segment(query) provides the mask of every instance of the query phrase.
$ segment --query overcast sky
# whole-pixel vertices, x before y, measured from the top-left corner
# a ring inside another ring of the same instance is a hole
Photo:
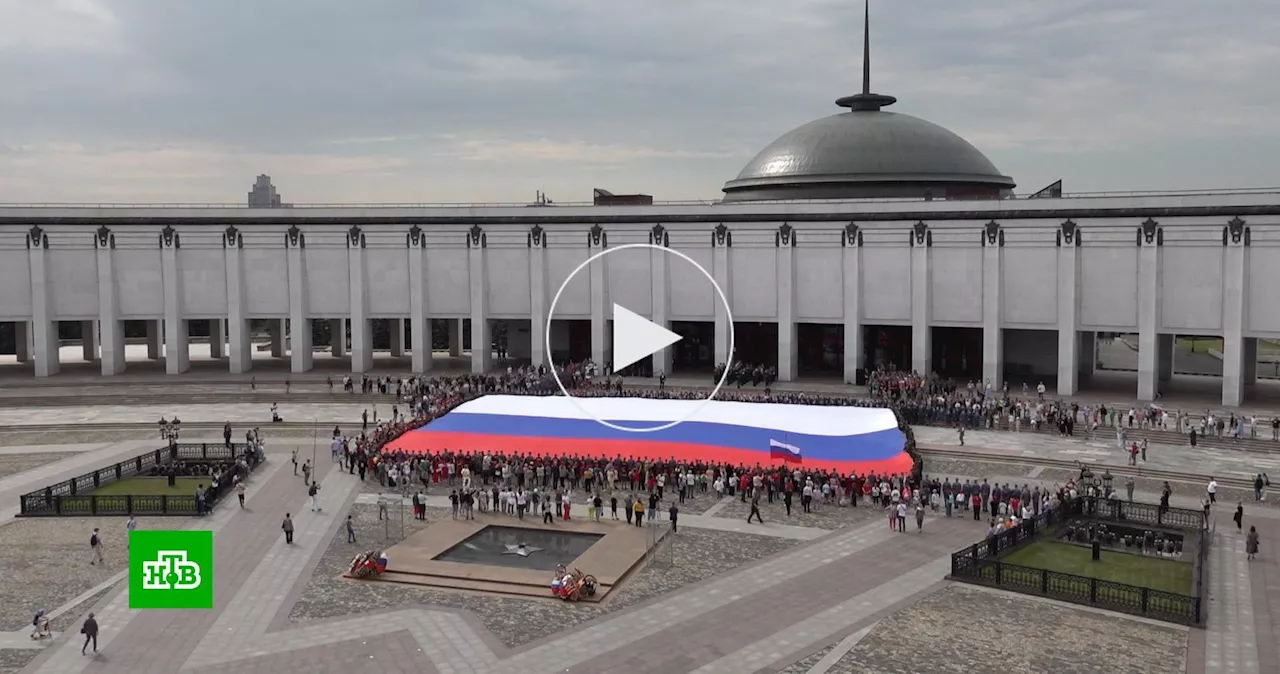
[[[286,202],[506,202],[531,200],[538,189],[560,202],[589,200],[592,187],[652,194],[659,200],[713,199],[755,152],[792,127],[838,111],[832,101],[859,88],[862,8],[859,0],[489,0],[0,0],[0,202],[242,202],[256,173],[270,173]],[[964,0],[872,0],[873,90],[900,98],[891,111],[921,116],[967,137],[1027,193],[1062,177],[1068,191],[1143,190],[1280,185],[1280,75],[1280,3],[1266,0]]]

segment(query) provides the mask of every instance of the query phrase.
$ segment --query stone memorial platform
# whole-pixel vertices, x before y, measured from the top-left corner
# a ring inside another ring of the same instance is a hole
[[[554,571],[559,564],[595,576],[600,584],[597,594],[585,601],[604,601],[629,573],[640,565],[649,550],[660,544],[670,529],[665,522],[638,527],[619,522],[592,522],[588,520],[558,520],[549,526],[532,515],[522,520],[513,517],[496,524],[491,516],[473,520],[440,520],[384,552],[389,559],[386,573],[351,582],[386,582],[463,591],[553,599],[549,586]]]

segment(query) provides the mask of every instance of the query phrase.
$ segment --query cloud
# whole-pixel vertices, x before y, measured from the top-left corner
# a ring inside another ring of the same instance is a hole
[[[592,165],[628,163],[641,160],[733,157],[732,153],[692,151],[688,150],[600,143],[591,143],[580,140],[559,141],[546,138],[531,140],[517,140],[496,138],[463,140],[450,137],[444,155],[469,161],[502,163],[521,162],[561,162]]]
[[[606,178],[616,191],[642,191],[667,199],[709,199],[759,149],[792,127],[837,111],[831,101],[860,87],[861,5],[843,0],[792,0],[784,7],[761,0],[655,1],[627,4],[582,0],[510,0],[501,9],[465,0],[404,1],[275,0],[271,3],[128,0],[0,0],[0,83],[7,101],[0,109],[0,145],[23,150],[0,154],[0,201],[172,198],[238,201],[257,173],[270,172],[287,201],[521,201],[536,188],[582,195]],[[1060,0],[1056,2],[915,0],[873,4],[873,88],[901,99],[892,111],[925,117],[966,137],[1027,188],[1063,177],[1069,190],[1186,188],[1236,184],[1280,184],[1280,175],[1258,149],[1268,145],[1280,91],[1271,70],[1280,57],[1280,5],[1250,1]]]

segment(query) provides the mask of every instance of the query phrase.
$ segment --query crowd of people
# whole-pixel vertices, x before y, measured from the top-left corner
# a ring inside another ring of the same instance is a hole
[[[1169,410],[1156,404],[1128,408],[1061,400],[1047,396],[1044,384],[1039,382],[1034,388],[1024,382],[1020,395],[1009,390],[1008,385],[996,391],[987,383],[973,381],[963,382],[889,369],[868,372],[867,385],[874,403],[894,406],[909,424],[942,425],[959,428],[1039,431],[1048,427],[1064,437],[1076,436],[1078,429],[1091,438],[1101,428],[1115,429],[1119,436],[1130,430],[1168,430],[1187,435],[1193,447],[1201,436],[1258,438],[1270,424],[1270,439],[1280,442],[1280,415],[1268,421],[1231,412],[1219,415],[1208,409],[1197,415],[1180,410]]]
[[[529,395],[560,394],[548,369],[525,366],[497,374],[385,380],[374,384],[379,390],[397,391],[405,408],[348,440],[335,428],[334,459],[364,479],[373,479],[390,491],[414,496],[415,516],[425,516],[425,493],[447,491],[456,518],[472,518],[476,510],[518,517],[541,515],[546,522],[569,517],[571,503],[585,503],[590,518],[625,518],[630,522],[650,521],[665,509],[674,527],[680,507],[693,498],[736,498],[750,505],[749,520],[761,520],[761,502],[782,502],[786,512],[867,504],[885,509],[892,528],[904,532],[912,510],[919,530],[928,511],[988,520],[990,534],[996,535],[1079,494],[1073,482],[1052,489],[1033,485],[988,484],[984,481],[925,478],[918,458],[912,475],[849,474],[785,464],[730,465],[707,462],[653,461],[621,456],[541,455],[522,453],[455,452],[443,447],[420,455],[387,448],[394,439],[484,394]],[[869,396],[863,399],[823,393],[777,392],[767,388],[721,390],[720,399],[752,402],[894,408],[912,455],[916,456],[910,424],[1018,430],[1052,426],[1063,436],[1075,435],[1079,425],[1091,432],[1102,426],[1116,428],[1119,434],[1130,428],[1191,427],[1180,413],[1172,415],[1159,407],[1125,410],[1046,398],[1043,386],[1025,387],[1020,396],[972,382],[962,383],[889,370],[868,373]],[[669,399],[701,399],[705,391],[669,387],[625,389],[620,379],[581,365],[567,365],[557,372],[575,396],[620,396]],[[752,383],[759,371],[761,384],[771,383],[767,370],[743,366],[730,372],[730,381]],[[1201,419],[1210,434],[1216,430],[1212,415]],[[1167,509],[1168,487],[1160,505]]]
[[[714,385],[719,383],[724,376],[725,386],[735,386],[739,389],[748,384],[754,387],[761,387],[770,388],[777,378],[777,368],[772,366],[754,365],[735,361],[728,369],[727,378],[725,374],[726,366],[722,363],[717,365],[713,372],[712,383]]]
[[[518,517],[534,513],[567,517],[569,503],[582,502],[599,518],[607,505],[612,518],[620,508],[628,519],[653,518],[665,502],[671,520],[685,500],[703,497],[734,497],[757,506],[762,499],[808,510],[822,503],[857,505],[858,497],[868,499],[873,485],[914,486],[920,479],[919,471],[901,475],[840,475],[833,471],[782,464],[731,465],[708,462],[658,461],[619,456],[535,455],[524,453],[455,452],[443,447],[420,455],[387,448],[404,433],[420,427],[465,402],[485,394],[548,395],[560,393],[547,367],[524,367],[497,374],[402,379],[388,385],[400,391],[405,410],[394,409],[390,417],[348,438],[335,428],[331,454],[349,473],[375,480],[387,490],[415,496],[415,516],[421,513],[422,494],[431,489],[448,488],[456,517],[470,517],[475,510],[509,513]],[[696,391],[672,389],[624,390],[618,378],[602,376],[585,365],[567,365],[556,372],[575,396],[621,396],[691,400],[705,395]],[[822,394],[725,391],[721,398],[747,401],[819,405],[874,406],[875,402]],[[914,453],[910,429],[903,425]]]

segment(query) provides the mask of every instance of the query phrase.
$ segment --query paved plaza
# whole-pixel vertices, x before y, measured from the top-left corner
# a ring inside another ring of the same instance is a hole
[[[1280,639],[1280,508],[1254,502],[1251,493],[1223,489],[1214,519],[1207,629],[1191,629],[945,581],[951,552],[981,536],[983,527],[966,518],[928,517],[921,533],[892,533],[877,509],[824,508],[788,518],[780,504],[764,504],[765,524],[746,524],[744,503],[702,496],[682,510],[679,535],[668,537],[667,557],[638,568],[604,603],[583,605],[346,580],[339,574],[358,551],[387,546],[423,526],[409,517],[378,521],[379,486],[339,471],[319,449],[320,513],[307,509],[305,487],[287,463],[293,447],[309,458],[311,438],[273,437],[258,404],[172,405],[157,409],[88,407],[42,410],[69,423],[153,423],[163,414],[189,420],[265,426],[269,461],[250,480],[245,510],[226,502],[205,520],[142,518],[141,527],[207,528],[215,532],[215,608],[210,611],[130,611],[124,583],[123,521],[116,519],[15,520],[18,495],[157,447],[144,427],[129,441],[68,440],[72,431],[48,431],[43,441],[0,447],[0,567],[10,570],[0,577],[0,672],[298,672],[583,673],[881,673],[980,670],[994,661],[1020,671],[1248,673],[1272,672]],[[1025,433],[969,431],[963,458],[930,458],[928,474],[1050,485],[1066,480],[1072,472],[1036,464],[1036,459],[1079,460],[1121,467],[1125,455],[1112,443]],[[1174,484],[1174,505],[1197,506],[1208,476],[1237,479],[1263,471],[1280,475],[1280,455],[1152,444],[1149,468],[1188,474]],[[313,416],[325,424],[358,424],[363,402],[320,404],[280,402],[281,415]],[[1263,543],[1259,559],[1248,563],[1228,509],[1243,499],[1246,526],[1257,526]],[[78,625],[93,610],[102,626],[98,655],[81,656]],[[49,645],[26,637],[34,608],[50,611],[57,636]],[[84,540],[95,525],[103,528],[108,558],[105,567],[89,566]],[[956,446],[954,430],[916,428],[921,445]],[[449,516],[447,496],[435,489],[428,497],[428,519]],[[284,512],[293,512],[297,529],[294,546],[285,545],[279,529]],[[1139,479],[1138,498],[1154,499],[1159,480]],[[0,425],[21,426],[28,417],[0,408]],[[348,545],[342,523],[351,514],[358,542]]]

